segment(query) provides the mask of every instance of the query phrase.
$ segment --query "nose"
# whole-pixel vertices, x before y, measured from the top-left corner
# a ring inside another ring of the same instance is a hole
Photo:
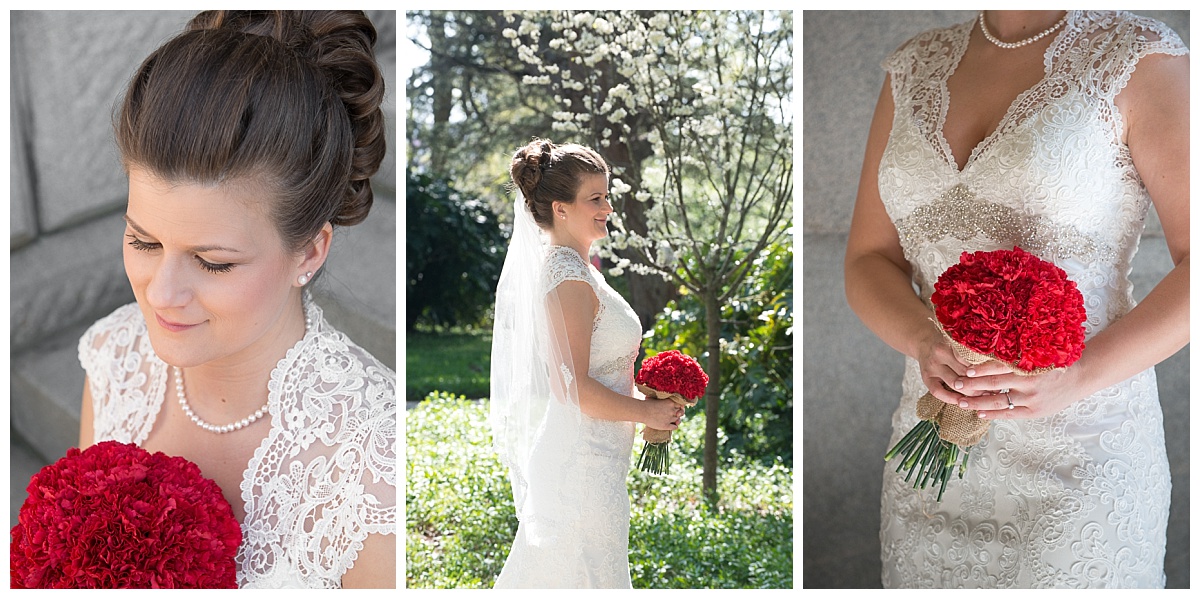
[[[604,211],[607,213],[611,213],[615,210],[609,198],[604,198],[603,203]]]
[[[190,301],[191,293],[190,283],[187,279],[186,270],[179,264],[172,260],[164,258],[159,260],[150,271],[150,275],[145,288],[145,295],[147,303],[155,309],[162,309],[182,307]]]

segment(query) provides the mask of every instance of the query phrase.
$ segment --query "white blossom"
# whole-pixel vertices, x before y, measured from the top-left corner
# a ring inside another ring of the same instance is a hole
[[[598,30],[601,34],[608,35],[613,33],[614,27],[605,19],[601,17],[594,20],[592,24],[593,29]]]
[[[627,193],[632,190],[631,186],[625,183],[619,178],[614,178],[611,183],[613,191],[619,194],[623,194]]]

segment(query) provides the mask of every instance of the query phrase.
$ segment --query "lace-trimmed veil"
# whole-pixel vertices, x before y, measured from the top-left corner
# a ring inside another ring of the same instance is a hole
[[[556,287],[550,289],[545,267],[549,236],[536,224],[520,190],[515,191],[513,232],[497,288],[491,359],[491,419],[494,447],[509,470],[517,516],[525,526],[531,544],[553,538],[562,527],[556,524],[570,517],[559,500],[562,485],[572,484],[572,447],[580,437],[581,415],[571,352],[567,341]]]

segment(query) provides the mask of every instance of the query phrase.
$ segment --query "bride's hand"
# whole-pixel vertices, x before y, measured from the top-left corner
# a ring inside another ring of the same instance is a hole
[[[671,400],[663,399],[646,399],[642,401],[643,411],[643,416],[641,420],[648,427],[660,430],[674,430],[678,428],[684,413],[684,408]]]
[[[994,361],[969,368],[965,376],[959,379],[962,384],[962,392],[966,395],[958,403],[959,407],[978,411],[978,417],[986,419],[1009,419],[1046,417],[1057,413],[1084,397],[1079,390],[1084,387],[1079,380],[1080,369],[1072,367],[1057,369],[1040,375],[1022,376],[1013,373],[1007,365]],[[1010,399],[1013,407],[1009,408]]]
[[[931,325],[927,337],[920,342],[917,359],[920,366],[922,380],[933,396],[943,402],[957,405],[967,393],[956,385],[966,373],[968,366],[959,360],[942,333]]]

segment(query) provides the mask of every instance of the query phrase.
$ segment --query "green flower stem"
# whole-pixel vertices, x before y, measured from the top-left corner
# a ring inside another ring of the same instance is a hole
[[[884,460],[889,461],[899,453],[904,452],[907,458],[909,448],[922,438],[922,432],[928,422],[923,420],[916,425],[885,455]]]

